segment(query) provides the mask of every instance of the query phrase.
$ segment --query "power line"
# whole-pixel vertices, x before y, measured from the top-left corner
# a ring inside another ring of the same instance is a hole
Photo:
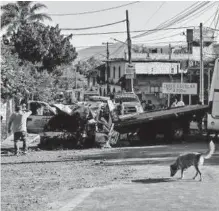
[[[174,43],[188,43],[185,41],[166,41],[162,42],[154,42],[150,43],[149,41],[149,43],[145,42],[134,42],[137,44],[156,44],[167,43],[165,44]]]
[[[190,17],[189,17],[182,21],[182,23],[185,22],[184,24],[188,22],[189,21],[191,21],[197,18],[197,17],[201,17],[199,16],[203,14],[213,6],[217,3],[215,2],[214,2],[205,8],[199,11],[196,11],[198,12],[194,14]],[[192,18],[193,17],[195,18]]]
[[[86,30],[91,29],[104,27],[113,25],[121,23],[126,21],[127,20],[124,20],[120,21],[107,24],[95,26],[86,27],[82,28],[61,28],[61,30],[72,30],[70,31],[75,30],[73,31],[80,30]]]
[[[195,12],[210,2],[203,2],[205,3],[201,3],[195,6],[196,3],[182,11],[182,12],[178,14],[172,18],[164,22],[156,27],[156,29],[162,29],[173,25],[177,23],[177,22],[181,22],[181,21]],[[133,37],[134,38],[139,38],[143,36],[145,36],[152,33],[153,32],[148,33],[150,32],[146,32],[141,34],[140,34]],[[192,8],[193,7],[195,8]],[[184,13],[186,14],[183,14]]]
[[[174,37],[178,35],[181,35],[183,33],[175,33],[177,34],[173,34],[173,35],[160,38],[158,38],[150,40],[146,40],[145,42],[152,41],[160,40],[168,38]],[[143,42],[145,41],[140,41]]]
[[[162,7],[166,2],[162,2],[162,3],[159,7],[152,15],[152,17],[151,15],[147,21],[146,20],[145,26],[154,16]]]
[[[69,13],[57,14],[59,13],[55,14],[48,14],[51,16],[71,16],[80,15],[91,14],[98,13],[102,12],[116,9],[131,5],[141,2],[139,1],[134,1],[136,2],[132,2],[130,3],[124,4],[117,6],[112,7],[98,10],[90,11],[81,12],[77,13]]]
[[[175,27],[169,28],[155,29],[157,28],[153,29],[145,30],[141,30],[129,31],[132,33],[147,32],[162,31],[171,30],[180,29],[195,28],[198,26],[188,26],[186,27]],[[76,36],[87,36],[98,35],[113,34],[118,34],[127,33],[127,31],[113,31],[109,32],[102,32],[86,33],[80,33],[74,34],[74,33],[71,35]],[[67,36],[70,34],[65,34],[65,36]]]

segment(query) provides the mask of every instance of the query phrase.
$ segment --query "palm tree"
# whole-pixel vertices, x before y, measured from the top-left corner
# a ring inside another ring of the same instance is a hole
[[[37,13],[39,9],[48,8],[43,4],[39,3],[35,3],[32,1],[18,1],[15,3],[9,3],[1,7],[2,12],[1,17],[1,28],[7,28],[7,35],[11,35],[12,33],[16,33],[17,29],[22,25],[24,24],[38,21],[39,22],[46,20],[52,20],[50,16],[48,14],[44,13]]]

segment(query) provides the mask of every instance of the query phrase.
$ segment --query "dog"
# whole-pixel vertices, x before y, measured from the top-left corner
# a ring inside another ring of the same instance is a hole
[[[200,177],[200,180],[198,181],[202,181],[202,178],[201,173],[199,169],[199,166],[204,164],[204,159],[210,159],[213,154],[215,150],[215,145],[213,141],[212,140],[209,144],[209,150],[205,153],[196,153],[198,152],[189,153],[182,155],[179,156],[176,160],[174,164],[170,165],[170,176],[172,177],[176,174],[178,170],[181,170],[181,179],[183,179],[183,175],[184,171],[185,170],[191,166],[194,166],[196,170],[196,173],[194,177],[192,178],[195,179],[199,173]]]

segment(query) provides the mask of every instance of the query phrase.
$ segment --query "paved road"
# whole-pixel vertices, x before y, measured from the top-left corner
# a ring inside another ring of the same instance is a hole
[[[100,187],[96,187],[85,189],[68,190],[60,195],[58,200],[49,204],[50,210],[71,211],[119,211],[132,211],[136,210],[141,211],[149,210],[152,211],[169,210],[192,211],[196,210],[211,211],[215,211],[219,210],[219,157],[218,150],[210,160],[206,160],[205,166],[201,170],[203,174],[203,182],[191,179],[195,173],[194,169],[190,168],[185,174],[184,180],[178,180],[179,174],[174,178],[169,177],[169,165],[175,158],[174,156],[180,152],[187,151],[205,151],[206,144],[186,144],[182,145],[175,145],[139,148],[126,148],[120,150],[110,151],[108,154],[104,153],[89,155],[84,158],[96,158],[102,161],[97,161],[97,165],[119,165],[133,165],[137,169],[136,174],[121,182],[116,182],[111,185]],[[134,155],[135,158],[129,158]],[[105,156],[106,160],[102,160]]]

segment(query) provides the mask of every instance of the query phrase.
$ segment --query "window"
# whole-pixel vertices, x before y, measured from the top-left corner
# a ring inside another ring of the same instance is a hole
[[[113,77],[115,80],[115,73],[116,67],[114,65],[113,70]]]
[[[153,93],[159,93],[160,91],[160,87],[158,86],[151,86],[150,88],[150,92]]]
[[[121,78],[121,67],[119,66],[118,78]]]

